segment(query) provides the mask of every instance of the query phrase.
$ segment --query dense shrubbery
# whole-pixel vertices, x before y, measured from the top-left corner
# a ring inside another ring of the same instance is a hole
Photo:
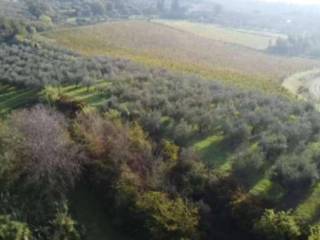
[[[106,208],[114,217],[114,221],[121,229],[125,229],[139,239],[198,239],[202,234],[204,238],[218,236],[224,231],[218,227],[212,232],[207,232],[206,227],[212,228],[210,220],[222,221],[214,215],[225,216],[225,223],[230,220],[227,213],[229,204],[225,195],[232,194],[233,190],[229,189],[226,193],[223,189],[220,193],[217,188],[221,182],[202,164],[191,150],[183,149],[180,152],[178,147],[167,141],[161,141],[157,143],[148,138],[140,126],[135,123],[127,125],[122,123],[110,113],[103,117],[94,112],[79,114],[75,121],[74,128],[76,139],[80,140],[92,159],[87,166],[89,171],[87,176],[100,197],[107,203]],[[218,209],[215,204],[221,204]],[[237,230],[229,234],[236,234]]]
[[[197,231],[199,217],[197,208],[193,207],[186,203],[183,199],[179,198],[175,199],[170,199],[166,194],[159,192],[148,192],[139,197],[137,203],[137,214],[142,214],[146,221],[146,227],[150,229],[150,237],[153,239],[190,239],[194,238]]]
[[[80,174],[83,156],[69,136],[65,120],[62,115],[40,106],[30,110],[23,110],[14,114],[1,126],[0,141],[1,152],[0,159],[1,164],[0,177],[0,194],[1,198],[0,205],[0,214],[8,214],[14,216],[20,220],[28,223],[32,231],[35,239],[51,239],[51,232],[54,231],[54,226],[49,224],[51,220],[55,217],[57,207],[62,204],[65,199],[67,192]]]
[[[68,126],[64,119],[58,112],[38,106],[30,110],[24,110],[14,113],[1,128],[0,139],[1,147],[0,196],[2,196],[0,203],[0,214],[9,214],[28,223],[36,239],[65,239],[79,239],[80,237],[76,229],[76,224],[68,214],[65,199],[66,195],[79,175],[83,165],[87,171],[86,179],[91,181],[92,187],[99,191],[99,195],[108,205],[112,205],[112,213],[121,224],[134,232],[138,231],[139,236],[145,239],[162,239],[166,237],[172,239],[189,238],[198,233],[199,214],[196,206],[191,199],[184,199],[175,191],[168,191],[174,187],[164,185],[167,176],[178,162],[179,154],[177,148],[169,142],[165,142],[158,145],[152,142],[137,123],[125,124],[109,115],[103,117],[94,112],[80,113],[69,128],[78,144],[72,141],[67,130]],[[79,151],[79,147],[86,153],[86,157]],[[154,197],[158,200],[156,205],[153,201]],[[79,161],[86,158],[89,161]],[[129,221],[135,219],[134,223]]]
[[[316,225],[315,225],[311,227],[310,228],[309,237],[308,235],[308,240],[319,240],[320,238],[320,225],[318,224]]]
[[[52,235],[52,239],[55,240],[78,240],[82,239],[77,229],[77,224],[71,217],[69,213],[68,206],[66,205],[62,205],[61,209],[59,209],[55,216],[54,220],[52,222],[53,227],[54,231]]]
[[[12,221],[9,216],[4,216],[0,215],[0,239],[3,240],[31,240],[31,233],[28,227],[24,224],[16,221]]]
[[[26,34],[31,33],[36,30],[30,26],[26,24],[21,20],[15,20],[3,17],[0,16],[0,44],[2,41],[7,42],[11,42],[17,40],[18,37],[22,35],[28,35]]]
[[[298,220],[293,216],[289,213],[281,211],[282,212],[276,212],[273,210],[266,210],[264,214],[259,221],[255,224],[255,229],[260,235],[263,239],[272,240],[299,240],[302,234],[300,226]]]
[[[256,225],[254,233],[250,233],[254,223],[260,215],[265,205],[244,193],[232,179],[219,177],[202,163],[191,149],[184,149],[163,138],[150,138],[138,123],[134,121],[130,122],[121,120],[117,112],[109,109],[104,115],[92,110],[78,113],[75,118],[68,122],[61,114],[40,105],[29,110],[23,110],[12,114],[2,125],[0,133],[1,159],[0,176],[1,191],[0,214],[15,216],[17,220],[28,223],[35,239],[50,239],[55,238],[80,239],[76,223],[67,212],[66,194],[79,177],[88,182],[95,191],[97,197],[105,202],[105,211],[113,216],[115,224],[139,239],[234,239],[235,236],[253,239],[255,234],[266,239],[295,239],[291,236],[302,237],[300,222],[294,222],[287,213],[266,212]],[[237,161],[243,161],[245,165],[257,156],[262,157],[262,149],[256,145],[241,155]],[[317,145],[312,145],[302,154],[311,158],[317,156]],[[252,169],[260,169],[253,164]],[[315,235],[316,229],[313,229],[311,234]],[[239,167],[238,171],[246,171]]]

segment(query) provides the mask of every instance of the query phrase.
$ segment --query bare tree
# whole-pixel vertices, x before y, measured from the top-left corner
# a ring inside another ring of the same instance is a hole
[[[46,184],[48,188],[53,188],[56,190],[60,190],[74,183],[74,181],[79,174],[81,169],[81,161],[83,158],[80,153],[78,148],[74,144],[69,135],[66,126],[66,121],[62,115],[50,109],[41,106],[37,106],[29,110],[22,110],[11,115],[10,124],[22,135],[22,140],[17,148],[21,169],[22,175],[26,177],[26,182],[30,184]]]

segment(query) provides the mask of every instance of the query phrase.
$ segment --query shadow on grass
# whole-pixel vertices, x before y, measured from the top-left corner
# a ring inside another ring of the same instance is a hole
[[[201,141],[195,143],[194,146],[195,150],[200,154],[201,158],[209,167],[217,169],[226,170],[229,168],[230,164],[229,159],[230,161],[229,156],[231,155],[232,151],[223,144],[223,140],[224,140],[223,136],[215,135],[213,135]]]

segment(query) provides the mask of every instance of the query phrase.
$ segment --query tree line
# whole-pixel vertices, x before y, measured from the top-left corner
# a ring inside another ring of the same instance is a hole
[[[307,36],[291,35],[287,38],[286,39],[282,38],[277,39],[276,43],[270,46],[269,45],[268,51],[272,53],[289,56],[300,56],[318,58],[320,57],[320,45],[319,34],[310,34]]]
[[[14,44],[6,44],[4,43],[0,45],[0,71],[1,75],[0,80],[4,83],[14,84],[20,87],[35,88],[42,88],[47,85],[56,86],[61,86],[66,84],[70,84],[86,86],[90,86],[100,80],[107,79],[118,74],[126,63],[124,60],[112,60],[108,58],[84,58],[67,50],[49,46],[45,44],[30,43]]]

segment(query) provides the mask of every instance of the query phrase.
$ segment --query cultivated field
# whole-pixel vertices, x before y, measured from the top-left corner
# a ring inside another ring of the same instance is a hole
[[[249,31],[250,30],[241,29],[227,28],[216,25],[210,24],[199,23],[184,21],[156,20],[154,21],[154,22],[175,28],[181,30],[188,32],[193,33],[199,36],[228,43],[236,44],[242,46],[259,50],[265,50],[270,44],[274,44],[278,38],[286,38],[286,36],[284,35],[267,32]]]
[[[90,26],[58,30],[46,33],[46,36],[54,40],[59,44],[88,56],[103,55],[125,58],[151,66],[157,67],[161,67],[182,72],[199,74],[206,78],[222,80],[235,86],[245,87],[278,93],[283,91],[279,83],[285,78],[297,72],[308,70],[320,66],[320,62],[306,59],[296,58],[287,58],[268,55],[258,51],[235,45],[229,44],[199,36],[167,26],[156,23],[144,21],[122,21],[118,22],[106,23]]]

